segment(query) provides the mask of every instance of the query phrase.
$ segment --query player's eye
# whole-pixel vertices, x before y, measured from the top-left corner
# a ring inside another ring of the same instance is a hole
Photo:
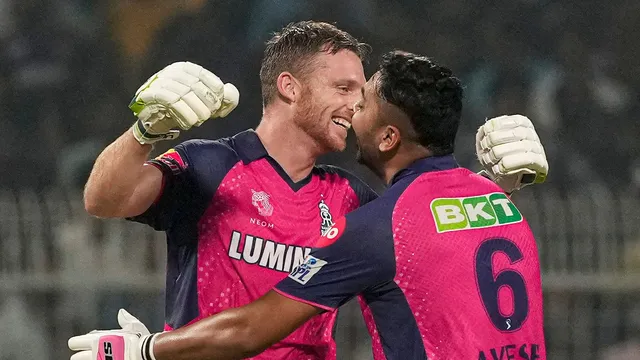
[[[348,86],[342,85],[343,86],[338,86],[338,88],[340,91],[344,93],[348,93],[350,90]]]
[[[363,107],[362,101],[360,100],[361,101],[357,101],[354,105],[354,111],[356,112],[362,109]]]

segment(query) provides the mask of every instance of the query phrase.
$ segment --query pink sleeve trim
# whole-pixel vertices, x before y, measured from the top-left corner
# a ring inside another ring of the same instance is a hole
[[[330,307],[323,305],[310,301],[302,299],[286,293],[276,288],[273,288],[274,291],[284,296],[293,300],[307,304],[330,312],[336,310],[335,308]]]

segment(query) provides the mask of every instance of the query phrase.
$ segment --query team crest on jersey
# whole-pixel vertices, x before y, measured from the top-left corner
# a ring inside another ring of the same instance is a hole
[[[321,200],[318,205],[319,206],[321,221],[321,236],[324,236],[327,231],[332,227],[333,223],[332,216],[330,212],[330,210],[328,206],[324,201],[325,200]]]
[[[270,195],[263,191],[256,192],[256,191],[252,189],[252,205],[255,206],[261,216],[271,216],[273,213],[273,207],[269,201]]]

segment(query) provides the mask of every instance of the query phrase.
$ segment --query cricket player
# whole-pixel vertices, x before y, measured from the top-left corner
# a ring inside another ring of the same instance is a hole
[[[237,105],[238,94],[231,84],[225,85],[214,75],[198,66],[187,63],[174,64],[155,75],[140,89],[132,106],[139,119],[134,126],[106,149],[97,160],[85,191],[85,204],[89,213],[104,217],[127,217],[166,231],[168,248],[166,330],[178,329],[225,310],[247,304],[265,294],[308,255],[317,237],[330,229],[335,219],[374,199],[376,195],[366,184],[338,167],[315,166],[315,159],[323,153],[344,149],[347,132],[365,81],[361,61],[365,47],[348,34],[326,23],[303,22],[288,26],[268,43],[261,71],[264,108],[261,123],[255,131],[249,130],[228,139],[187,141],[156,159],[146,162],[153,142],[177,137],[176,128],[187,130],[212,117],[224,117]],[[296,331],[256,358],[263,359],[335,359],[335,346],[332,335],[336,312],[327,312],[308,321]],[[502,139],[519,148],[502,154],[489,152],[496,169],[486,166],[496,180],[513,179],[513,189],[525,184],[523,174],[540,172],[529,159],[516,165],[519,160],[535,154],[537,164],[546,166],[543,153],[532,153],[528,138],[537,138],[532,128],[509,122],[505,129],[496,129],[495,134],[507,134]],[[86,356],[87,352],[74,355],[76,360]]]

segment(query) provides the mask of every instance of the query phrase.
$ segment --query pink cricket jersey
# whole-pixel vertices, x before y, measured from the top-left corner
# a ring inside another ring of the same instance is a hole
[[[168,249],[166,293],[166,330],[174,329],[228,309],[245,305],[265,294],[303,260],[320,234],[330,228],[334,219],[342,216],[376,197],[375,193],[364,183],[344,170],[330,166],[317,166],[305,180],[294,183],[283,170],[268,154],[254,131],[248,130],[233,137],[214,141],[198,140],[185,142],[150,162],[164,173],[163,192],[154,205],[143,214],[132,219],[166,232]],[[311,359],[336,359],[333,335],[336,312],[330,312],[314,318],[281,342],[254,359]]]
[[[294,269],[288,277],[278,284],[275,290],[286,296],[332,311],[358,294],[372,339],[374,358],[378,360],[448,359],[453,360],[546,359],[543,329],[543,308],[539,260],[535,238],[522,214],[496,184],[457,165],[452,155],[418,160],[395,176],[391,186],[384,195],[340,219],[321,238],[303,264]]]

